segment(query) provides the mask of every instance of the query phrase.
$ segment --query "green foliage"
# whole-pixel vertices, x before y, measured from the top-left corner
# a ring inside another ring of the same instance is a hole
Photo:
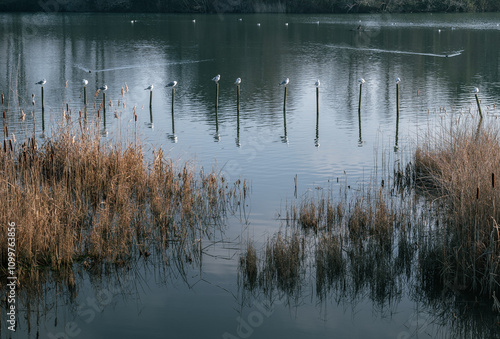
[[[378,12],[469,12],[500,11],[500,4],[499,0],[140,0],[111,0],[107,1],[97,0],[27,0],[21,1],[5,0],[0,3],[0,11],[13,11],[84,12],[154,12],[177,13],[243,13],[266,12],[313,13],[355,13]]]

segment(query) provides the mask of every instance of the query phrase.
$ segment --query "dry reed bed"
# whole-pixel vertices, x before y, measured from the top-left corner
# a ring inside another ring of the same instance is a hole
[[[277,234],[269,239],[261,256],[257,257],[255,249],[250,242],[241,256],[240,275],[245,287],[253,289],[258,287],[266,292],[276,289],[290,296],[298,296],[309,275],[316,287],[316,293],[320,299],[333,289],[337,298],[357,299],[366,296],[382,307],[399,298],[405,289],[409,288],[414,298],[426,298],[428,304],[441,303],[440,298],[450,293],[455,297],[455,314],[466,314],[467,305],[479,305],[477,300],[500,313],[500,237],[498,224],[500,220],[500,189],[493,180],[500,166],[500,145],[498,129],[457,125],[445,131],[437,138],[427,138],[427,142],[416,150],[414,159],[402,170],[398,166],[382,187],[371,185],[362,187],[356,192],[340,192],[341,201],[335,202],[331,193],[305,198],[297,205],[288,205],[285,216],[286,226]],[[475,303],[458,302],[462,298]],[[251,273],[245,272],[251,266]],[[450,304],[451,297],[445,303]]]
[[[433,241],[422,244],[427,254],[434,259],[435,280],[439,280],[441,284],[457,290],[472,291],[476,294],[483,294],[494,298],[500,296],[500,188],[495,180],[500,174],[500,141],[498,128],[483,127],[481,120],[477,129],[470,126],[452,126],[449,131],[434,138],[428,138],[426,143],[416,151],[413,177],[418,188],[424,191],[429,198],[433,199],[438,210],[436,227],[432,231]]]
[[[214,171],[207,174],[202,169],[198,175],[189,163],[179,170],[160,150],[154,152],[152,161],[146,161],[141,146],[114,144],[102,140],[95,128],[86,128],[62,125],[53,137],[38,145],[30,141],[21,145],[17,142],[13,152],[0,152],[0,222],[3,226],[12,221],[17,224],[16,245],[18,275],[35,274],[38,266],[48,266],[57,269],[70,265],[76,260],[82,260],[87,265],[91,263],[122,263],[138,254],[147,257],[155,249],[173,256],[173,260],[192,260],[200,256],[202,239],[212,236],[213,232],[222,225],[226,215],[238,207],[247,189],[246,182],[239,181],[230,185]],[[7,232],[0,232],[0,260],[5,268],[7,261]]]

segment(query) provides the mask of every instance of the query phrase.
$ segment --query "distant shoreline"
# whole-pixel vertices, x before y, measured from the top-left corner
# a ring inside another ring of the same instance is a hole
[[[292,0],[217,0],[213,1],[201,0],[172,0],[168,1],[136,0],[109,0],[105,1],[85,0],[4,0],[0,6],[0,12],[83,12],[106,13],[190,13],[194,14],[237,13],[245,14],[262,13],[318,14],[367,13],[414,13],[445,12],[449,13],[462,12],[500,12],[500,2],[496,0],[455,0],[451,6],[447,0],[395,0],[388,3],[383,0],[312,0],[308,1]]]

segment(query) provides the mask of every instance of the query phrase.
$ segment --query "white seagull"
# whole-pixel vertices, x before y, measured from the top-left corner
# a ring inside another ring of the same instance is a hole
[[[315,82],[315,86],[318,87],[320,86],[320,80],[319,79]]]
[[[99,90],[106,91],[108,89],[107,85],[105,85],[101,87],[100,86]]]
[[[396,77],[395,80],[396,84],[399,84],[401,80],[399,77]]]
[[[366,82],[365,79],[361,78],[359,78],[358,81],[360,84],[364,84]]]
[[[212,81],[216,82],[217,83],[218,83],[221,77],[219,73],[218,75],[213,78]]]
[[[144,89],[147,90],[152,91],[154,87],[152,83],[151,85]]]
[[[175,87],[177,85],[177,81],[173,81],[169,82],[166,86],[167,87]]]
[[[238,77],[235,81],[234,84],[236,85],[240,85],[241,83],[241,78]]]
[[[287,86],[289,82],[289,78],[286,78],[278,85],[283,86]]]
[[[40,85],[44,85],[46,83],[46,79],[42,79],[44,80],[40,80],[40,81],[35,83],[35,84]]]
[[[259,23],[257,23],[257,26],[260,27],[262,25]]]
[[[479,93],[479,88],[475,87],[473,91],[475,94]]]
[[[88,80],[84,79],[83,78],[82,83],[85,87],[88,83]]]

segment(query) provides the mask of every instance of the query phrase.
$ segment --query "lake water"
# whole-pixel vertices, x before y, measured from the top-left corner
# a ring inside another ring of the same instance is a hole
[[[212,338],[256,337],[319,338],[392,338],[452,336],[453,314],[442,315],[412,294],[412,283],[402,284],[398,299],[377,305],[365,292],[348,299],[333,295],[329,299],[318,301],[312,280],[294,300],[278,294],[272,306],[264,295],[245,296],[238,284],[238,259],[244,239],[252,238],[259,249],[282,225],[278,217],[288,202],[297,202],[306,195],[336,185],[337,179],[354,188],[371,180],[375,166],[401,158],[424,136],[423,130],[439,126],[442,120],[478,113],[472,89],[478,86],[487,123],[498,124],[500,14],[341,15],[155,15],[133,14],[55,14],[0,14],[0,91],[5,94],[6,123],[19,141],[32,133],[31,95],[35,93],[35,127],[37,136],[42,136],[40,87],[34,83],[45,78],[45,135],[62,120],[66,103],[75,122],[82,107],[82,79],[88,79],[89,116],[95,119],[102,95],[94,96],[96,89],[107,84],[106,98],[114,104],[107,109],[105,126],[100,112],[103,138],[131,138],[135,131],[133,119],[134,106],[138,116],[138,135],[148,151],[162,147],[180,164],[187,161],[208,169],[217,168],[233,181],[240,177],[250,180],[252,189],[245,218],[230,217],[220,241],[206,248],[202,266],[190,266],[185,276],[163,269],[152,257],[132,268],[97,278],[76,266],[76,290],[71,291],[49,280],[42,288],[46,292],[21,307],[39,315],[28,321],[22,317],[15,335],[1,325],[2,337],[25,338],[28,332],[32,337],[133,338],[141,337]],[[396,150],[396,77],[400,78],[400,117]],[[235,78],[241,77],[241,110],[237,114]],[[220,73],[219,109],[215,110],[215,84],[210,80]],[[171,113],[171,90],[164,85],[176,79],[174,117]],[[287,88],[286,118],[283,113],[284,88],[277,84],[287,77],[291,80]],[[358,111],[359,87],[358,78],[365,78],[359,116]],[[319,123],[317,117],[315,80],[319,79]],[[151,116],[149,108],[149,91],[143,89],[154,84]],[[19,119],[22,110],[27,113],[25,120]],[[129,89],[122,98],[121,87]],[[295,196],[294,177],[298,182]]]

